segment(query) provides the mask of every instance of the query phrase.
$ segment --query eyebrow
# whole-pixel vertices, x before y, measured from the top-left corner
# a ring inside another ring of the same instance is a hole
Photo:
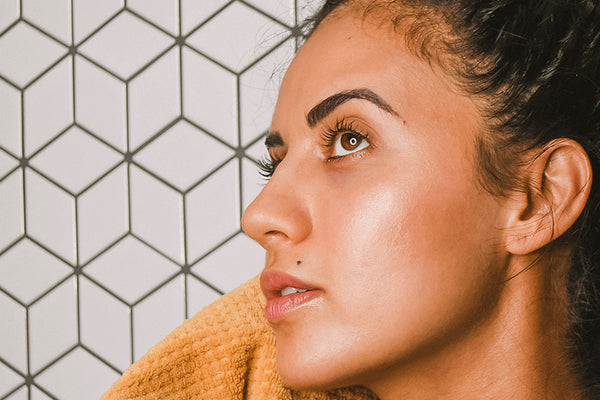
[[[285,146],[285,143],[280,133],[278,132],[269,132],[265,139],[265,145],[267,149],[270,149],[274,147],[281,146]]]
[[[328,97],[312,108],[308,113],[306,118],[309,127],[313,127],[332,112],[340,105],[352,99],[366,100],[374,104],[379,108],[397,117],[398,113],[384,100],[378,95],[369,89],[367,88],[360,88],[346,91],[340,92]]]

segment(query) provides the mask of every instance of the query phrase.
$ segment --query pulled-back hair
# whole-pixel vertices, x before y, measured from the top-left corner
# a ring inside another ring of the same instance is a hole
[[[520,156],[531,149],[542,148],[554,139],[567,138],[575,140],[586,150],[592,166],[593,176],[590,196],[580,217],[567,233],[550,245],[568,245],[572,253],[567,286],[569,304],[568,357],[586,393],[593,399],[600,399],[600,4],[595,0],[328,0],[312,21],[309,35],[329,15],[341,7],[362,11],[365,15],[378,13],[402,30],[408,48],[415,56],[443,68],[466,94],[480,97],[486,106],[481,110],[488,123],[477,139],[478,163],[481,185],[492,194],[502,196],[513,190],[518,190],[521,184],[515,171]]]

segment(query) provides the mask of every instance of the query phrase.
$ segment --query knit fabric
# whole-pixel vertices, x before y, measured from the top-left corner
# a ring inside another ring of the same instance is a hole
[[[265,300],[260,291],[258,278],[254,278],[201,311],[184,323],[151,349],[138,361],[128,368],[100,400],[208,399],[293,400],[372,400],[377,398],[365,389],[356,387],[327,392],[302,392],[290,390],[283,385],[276,372],[275,361],[275,340],[271,329],[263,316]]]

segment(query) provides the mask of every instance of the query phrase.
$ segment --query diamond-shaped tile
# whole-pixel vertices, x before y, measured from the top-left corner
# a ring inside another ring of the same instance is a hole
[[[17,156],[21,156],[21,95],[19,91],[0,79],[0,109],[3,110],[3,116],[0,120],[0,146]]]
[[[131,236],[127,236],[113,247],[85,267],[85,273],[93,278],[130,304],[135,302],[170,276],[179,271],[179,267],[144,244]]]
[[[23,239],[4,254],[0,259],[0,278],[3,288],[23,302],[23,303],[28,304],[67,275],[73,271],[70,267],[35,244],[28,239]]]
[[[28,156],[70,125],[73,121],[72,60],[70,56],[62,61],[25,91],[24,100],[25,149]]]
[[[133,165],[130,172],[131,188],[131,225],[132,232],[138,235],[143,239],[182,265],[184,261],[183,236],[183,196]]]
[[[81,46],[80,51],[123,78],[127,79],[175,41],[172,38],[127,12],[123,12]]]
[[[187,230],[188,260],[194,260],[201,256],[240,229],[239,200],[239,187],[238,164],[237,160],[233,160],[226,165],[189,193],[186,199],[187,217],[186,226]]]
[[[81,342],[105,360],[121,370],[125,370],[131,363],[130,312],[130,308],[87,279],[83,278],[80,281],[80,308]]]
[[[0,70],[0,74],[13,82],[19,86],[23,87],[46,69],[62,55],[66,54],[66,48],[49,38],[23,22],[21,22],[16,25],[0,38]]]
[[[231,150],[197,129],[185,121],[181,121],[141,151],[134,159],[183,191],[187,189],[206,174],[217,167],[234,154]]]
[[[184,312],[184,277],[180,275],[167,284],[137,305],[134,309],[133,313],[134,351],[134,359],[137,360],[149,350],[153,346],[184,321],[185,317]]]
[[[188,38],[187,43],[200,51],[205,53],[233,70],[240,71],[253,61],[260,57],[289,34],[288,30],[283,26],[274,22],[270,19],[242,3],[234,2]],[[218,41],[213,38],[220,37]]]
[[[259,173],[257,165],[253,162],[247,159],[242,159],[242,207],[244,211],[255,198],[256,198],[267,182],[267,180]]]
[[[19,15],[20,0],[0,0],[0,32],[4,30],[12,23],[18,19]]]
[[[75,231],[75,201],[73,197],[28,168],[25,175],[26,187],[27,231],[30,236],[36,239],[70,263],[75,264],[76,258]]]
[[[24,378],[23,378],[0,361],[0,396],[3,396],[15,389],[24,382]]]
[[[0,199],[2,199],[2,205],[0,208],[0,225],[3,229],[0,229],[0,251],[13,242],[24,233],[24,221],[22,169],[18,169],[8,176],[0,180]]]
[[[29,308],[30,359],[32,371],[37,371],[77,343],[77,288],[76,279],[71,277]]]
[[[184,115],[205,129],[234,146],[238,145],[237,124],[238,113],[237,96],[237,77],[204,57],[198,55],[188,48],[183,48],[183,109]]]
[[[201,1],[193,0],[180,0],[181,6],[181,18],[183,34],[187,35],[190,31],[194,29],[212,15],[217,12],[229,2],[229,0],[205,0]]]
[[[22,14],[25,19],[67,44],[71,43],[71,0],[22,0]]]
[[[225,244],[193,266],[192,271],[199,276],[212,284],[223,292],[228,292],[255,276],[261,271],[264,266],[265,258],[265,252],[258,244],[249,238],[244,233],[240,233]],[[243,261],[240,260],[240,254],[244,254]]]
[[[133,10],[162,28],[174,35],[178,35],[179,28],[179,5],[177,0],[129,0],[127,5],[129,9]]]
[[[65,400],[99,399],[102,395],[119,376],[119,374],[104,364],[86,351],[80,348],[76,348],[62,359],[35,378],[36,383],[37,383],[58,398]]]
[[[255,6],[275,18],[281,21],[289,26],[294,26],[295,22],[295,17],[294,6],[295,0],[246,0],[251,4]]]
[[[93,256],[128,231],[128,187],[126,166],[122,165],[98,182],[78,198],[78,210],[79,260],[81,264],[85,263]]]
[[[0,315],[2,315],[2,324],[0,324],[0,336],[3,340],[0,340],[0,357],[24,374],[27,374],[27,357],[26,334],[26,309],[0,291]]]
[[[123,6],[124,0],[73,0],[74,26],[74,34],[76,43],[79,43],[87,36],[118,12]]]
[[[275,50],[257,63],[240,77],[241,130],[242,140],[244,145],[255,139],[269,129],[277,98],[280,84],[286,70],[294,55],[294,40],[290,39],[282,44]]]
[[[30,161],[31,165],[44,172],[47,176],[61,184],[73,193],[78,193],[121,160],[122,156],[95,138],[75,126],[68,131],[37,155]]]
[[[129,108],[130,148],[134,150],[166,125],[180,115],[181,110],[180,103],[179,48],[173,48],[129,83]]]
[[[126,112],[126,84],[99,68],[82,57],[76,56],[75,86],[76,94],[76,121],[123,152],[127,151],[126,132],[127,117]]]
[[[220,294],[209,287],[191,275],[189,275],[187,279],[187,300],[188,312],[190,317],[205,307],[219,298]]]
[[[144,244],[131,236],[127,236],[113,247],[85,267],[85,272],[131,305],[170,276],[179,271],[179,267]]]

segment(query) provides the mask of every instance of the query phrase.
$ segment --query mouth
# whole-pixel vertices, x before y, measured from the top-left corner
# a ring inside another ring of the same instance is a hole
[[[264,271],[260,279],[261,288],[267,300],[267,304],[265,308],[265,315],[268,321],[272,323],[281,320],[289,314],[303,306],[321,294],[321,290],[290,275],[277,271]]]

